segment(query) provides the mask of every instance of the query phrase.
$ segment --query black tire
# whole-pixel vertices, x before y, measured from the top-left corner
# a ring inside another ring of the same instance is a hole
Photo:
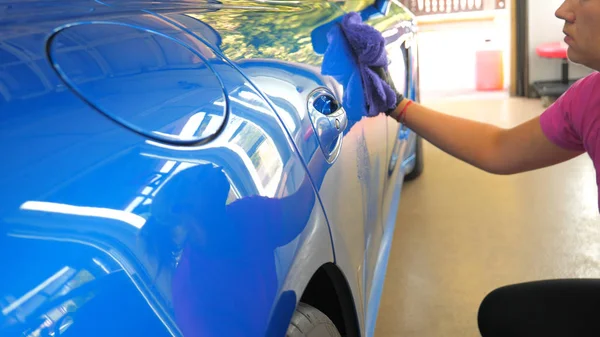
[[[334,324],[324,313],[313,307],[304,303],[299,303],[299,304],[295,311],[285,337],[341,337],[341,335]]]
[[[415,179],[419,177],[422,173],[424,168],[423,149],[423,142],[422,137],[418,136],[417,135],[415,147],[415,164],[413,168],[410,173],[405,176],[405,181],[410,181]]]

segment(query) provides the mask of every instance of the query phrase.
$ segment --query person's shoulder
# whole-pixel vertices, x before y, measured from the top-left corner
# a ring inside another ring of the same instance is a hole
[[[600,105],[599,95],[593,95],[600,87],[600,73],[594,72],[577,81],[549,107],[544,111],[540,117],[540,121],[542,130],[546,136],[556,144],[564,148],[580,151],[583,150],[583,137],[589,118],[595,118],[595,114],[600,110],[595,107]]]
[[[600,88],[600,72],[594,72],[575,81],[555,103],[551,108],[560,108],[560,110],[565,110],[572,114],[580,114],[587,113],[590,107],[600,105],[600,95],[595,94]]]
[[[587,89],[591,92],[595,92],[600,89],[600,72],[595,71],[591,74],[583,78],[581,81],[584,81],[586,89]],[[600,98],[600,95],[591,95],[590,98],[593,98],[597,100]]]
[[[582,78],[581,81],[595,82],[596,83],[600,82],[600,72],[596,71],[593,71],[593,72]]]
[[[590,74],[581,78],[573,83],[567,92],[572,93],[580,94],[580,93],[592,90],[600,85],[600,72],[595,71]]]

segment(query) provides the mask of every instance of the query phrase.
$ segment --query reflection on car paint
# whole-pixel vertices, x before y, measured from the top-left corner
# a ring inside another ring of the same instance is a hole
[[[360,105],[345,79],[353,67],[332,72],[313,42],[317,28],[339,19],[343,13],[334,3],[260,4],[254,1],[179,1],[177,14],[162,2],[87,2],[83,5],[57,1],[53,5],[64,10],[43,16],[38,9],[0,20],[4,25],[0,38],[0,148],[7,159],[0,167],[0,267],[16,276],[0,279],[0,334],[86,336],[126,335],[281,336],[310,276],[319,266],[334,262],[344,273],[352,292],[363,328],[365,312],[374,306],[368,300],[383,227],[380,211],[386,182],[387,118],[363,119]],[[332,164],[326,161],[306,110],[308,94],[317,88],[328,88],[346,110],[350,122],[343,134],[342,153]],[[99,112],[97,108],[120,116],[139,128],[134,133]],[[45,47],[49,36],[63,28],[49,48],[54,65],[48,61]],[[340,49],[339,62],[348,62],[347,50]],[[385,28],[395,20],[373,22]],[[53,65],[63,70],[61,79]],[[211,136],[210,142],[195,142]]]
[[[2,305],[2,317],[0,324],[3,335],[10,336],[20,335],[29,337],[48,336],[100,336],[108,334],[123,334],[150,333],[155,336],[168,336],[169,334],[164,325],[150,309],[123,269],[99,250],[76,243],[59,243],[53,240],[32,240],[21,234],[2,239],[3,249],[9,249],[22,258],[36,258],[36,268],[32,274],[32,264],[21,265],[19,260],[0,258],[0,266],[4,271],[8,268],[19,275],[20,283],[8,282],[5,278],[0,283],[3,294],[0,303],[9,305]],[[133,316],[127,315],[128,311],[137,313]]]
[[[55,69],[65,83],[89,104],[112,119],[144,135],[161,141],[179,143],[194,143],[215,135],[225,121],[226,104],[216,106],[215,102],[226,102],[222,77],[214,70],[218,66],[223,67],[224,63],[205,47],[194,49],[165,35],[123,23],[94,23],[71,25],[56,32],[50,39],[48,56]],[[137,53],[152,55],[152,57],[138,58]]]
[[[21,142],[1,145],[17,159],[4,169],[0,197],[3,201],[2,229],[13,236],[19,236],[19,245],[34,246],[39,240],[52,242],[61,248],[65,241],[78,242],[77,247],[96,246],[123,266],[123,273],[150,303],[158,315],[156,322],[164,321],[173,333],[183,331],[187,335],[261,335],[267,328],[270,311],[300,243],[305,229],[312,230],[316,215],[320,212],[311,180],[291,147],[283,126],[269,106],[238,72],[222,64],[214,67],[224,78],[228,92],[230,119],[226,129],[212,142],[199,146],[167,144],[135,134],[116,125],[61,88],[62,99],[56,89],[27,91],[38,95],[18,101],[11,93],[19,87],[10,87],[3,110],[9,113],[24,111],[28,114],[46,114],[50,122],[15,125],[4,133],[5,137],[16,140],[26,129],[29,137]],[[177,128],[167,129],[174,135],[196,134],[211,127],[207,111],[199,105],[196,112],[181,119]],[[149,94],[152,87],[160,95],[165,82],[159,77],[130,77],[131,87]],[[96,63],[86,62],[78,65],[78,74],[85,76],[89,69],[92,89],[101,89],[94,83],[117,76],[112,70],[98,74]],[[138,74],[141,60],[116,58],[121,74]],[[65,331],[78,331],[83,325],[75,316],[67,329],[56,320],[54,324]],[[111,30],[95,30],[96,41],[110,41]],[[251,315],[238,317],[236,324],[228,324],[228,317],[236,316],[243,305]],[[143,55],[151,59],[157,56],[150,52],[164,53],[164,48],[147,49]],[[111,102],[125,105],[120,97],[125,92],[113,91]],[[18,77],[21,69],[10,67],[3,74]],[[52,79],[50,66],[40,61],[41,70]],[[104,56],[101,45],[95,44],[91,54]],[[181,92],[194,94],[195,86],[180,86]],[[9,258],[10,246],[3,245],[1,259]],[[172,122],[153,118],[157,129]],[[209,102],[222,110],[225,102],[220,98]],[[255,294],[252,300],[239,302],[240,294]],[[144,109],[126,111],[140,118],[144,113]],[[160,31],[160,20],[153,19],[152,28]],[[139,23],[150,18],[144,15],[130,20]],[[25,162],[31,163],[27,169],[13,169]],[[24,318],[28,326],[40,316]],[[109,319],[98,334],[112,327]],[[203,175],[211,167],[216,174],[210,177]],[[52,137],[50,142],[38,143],[45,135]],[[18,307],[19,302],[9,300],[8,306]],[[59,137],[60,128],[70,131]],[[186,103],[193,112],[193,100]],[[189,315],[205,319],[188,320]],[[179,247],[185,240],[188,250]],[[56,174],[48,176],[50,166]],[[165,24],[165,30],[173,30],[172,26]],[[73,125],[77,125],[78,133],[73,133]],[[137,107],[131,99],[129,105]]]

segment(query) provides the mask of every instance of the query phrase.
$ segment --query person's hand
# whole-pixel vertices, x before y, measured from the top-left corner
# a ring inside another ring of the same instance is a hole
[[[390,75],[388,70],[384,67],[370,67],[380,78],[390,86],[396,95],[396,102],[395,106],[383,112],[390,117],[394,112],[398,106],[404,99],[403,94],[399,92],[395,87],[392,79]]]

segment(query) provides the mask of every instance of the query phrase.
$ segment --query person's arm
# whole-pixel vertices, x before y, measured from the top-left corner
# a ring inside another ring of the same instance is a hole
[[[583,153],[582,151],[573,151],[564,149],[556,145],[547,138],[542,130],[539,117],[534,118],[522,124],[510,129],[505,129],[494,126],[441,113],[414,102],[406,108],[403,121],[406,126],[437,147],[453,156],[488,172],[498,174],[512,174],[550,166],[575,157]],[[390,115],[397,120],[408,101],[404,99]]]

